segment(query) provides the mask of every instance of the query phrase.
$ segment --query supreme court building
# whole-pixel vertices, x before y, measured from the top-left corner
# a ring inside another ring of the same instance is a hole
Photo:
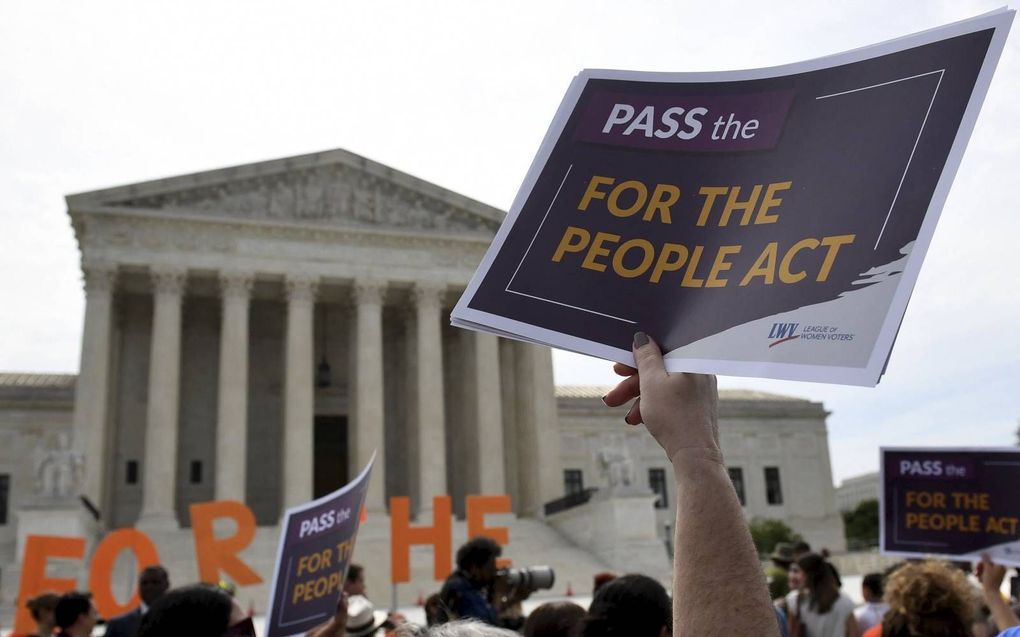
[[[65,507],[79,493],[98,522],[96,533],[133,525],[153,534],[177,584],[196,578],[187,543],[190,503],[238,499],[253,509],[260,533],[246,555],[269,579],[281,511],[334,490],[355,475],[376,452],[364,540],[359,538],[356,560],[369,564],[369,584],[382,599],[388,587],[387,498],[407,495],[419,520],[430,521],[432,497],[450,494],[458,518],[469,494],[510,494],[512,504],[510,556],[519,564],[548,563],[574,577],[574,588],[586,588],[591,573],[619,565],[588,545],[582,511],[591,487],[608,486],[638,509],[657,507],[637,537],[631,564],[661,555],[668,578],[667,532],[675,502],[669,464],[642,429],[621,430],[622,415],[601,406],[599,389],[555,388],[549,349],[449,327],[449,313],[500,225],[504,212],[340,149],[67,196],[68,212],[79,244],[86,302],[79,376],[0,374],[0,564],[17,565],[25,531],[15,530],[18,523],[46,530],[46,507]],[[844,547],[832,484],[824,410],[819,403],[764,394],[723,392],[721,429],[724,453],[745,463],[731,473],[749,515],[783,518],[813,541],[838,551]],[[615,484],[602,452],[621,445],[631,451],[612,461],[627,465],[628,485]],[[14,597],[6,568],[1,614],[7,617]],[[430,590],[423,583],[400,595],[404,602]],[[264,592],[251,593],[261,609]],[[414,576],[428,580],[425,565]]]

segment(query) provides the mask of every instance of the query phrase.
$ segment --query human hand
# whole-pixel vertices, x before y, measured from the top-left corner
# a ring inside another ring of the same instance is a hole
[[[634,338],[634,353],[638,369],[617,363],[613,370],[625,378],[602,399],[610,407],[620,406],[633,399],[637,398],[624,420],[631,425],[644,424],[672,461],[680,450],[704,450],[710,458],[721,461],[717,422],[718,396],[715,376],[689,373],[667,373],[659,346],[643,332],[637,332]]]
[[[305,637],[345,637],[348,614],[348,594],[342,592],[337,602],[335,612],[333,617],[305,633]]]
[[[1006,573],[1006,567],[993,563],[988,553],[982,553],[980,562],[976,565],[975,574],[981,583],[983,590],[989,593],[993,592],[997,595],[1001,595],[1000,589]]]

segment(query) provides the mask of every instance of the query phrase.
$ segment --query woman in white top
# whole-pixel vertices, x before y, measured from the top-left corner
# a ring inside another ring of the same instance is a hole
[[[790,595],[788,604],[790,631],[791,637],[859,637],[860,633],[853,612],[855,604],[848,596],[840,591],[833,571],[829,564],[818,554],[810,553],[796,560],[796,565],[803,574],[804,584],[802,591]]]

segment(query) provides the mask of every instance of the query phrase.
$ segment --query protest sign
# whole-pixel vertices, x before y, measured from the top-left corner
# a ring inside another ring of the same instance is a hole
[[[631,342],[635,330],[646,331],[663,346],[669,370],[873,385],[880,380],[938,218],[1004,44],[1014,12],[1003,10],[933,30],[830,57],[768,69],[707,73],[657,73],[585,70],[570,86],[507,217],[451,317],[455,325],[633,364]]]
[[[371,470],[375,459],[374,453],[368,464],[353,481],[335,492],[313,501],[287,510],[281,525],[281,534],[265,621],[266,637],[283,637],[303,634],[333,616],[342,590],[347,567],[353,551]]]
[[[1020,459],[1020,448],[986,449],[946,448],[882,448],[881,453],[881,491],[880,544],[883,554],[910,556],[936,554],[974,560],[983,552],[989,553],[995,562],[1020,566]]]

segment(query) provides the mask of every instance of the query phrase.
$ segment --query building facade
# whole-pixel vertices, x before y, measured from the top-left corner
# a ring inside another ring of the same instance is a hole
[[[853,511],[861,502],[868,500],[878,500],[880,495],[880,476],[878,472],[871,472],[844,479],[836,490],[836,498],[839,512]]]
[[[503,219],[500,211],[340,149],[68,196],[68,211],[79,243],[86,299],[80,372],[77,376],[5,374],[0,382],[0,558],[4,569],[2,615],[9,616],[24,533],[45,530],[46,517],[33,509],[76,505],[78,494],[95,522],[90,533],[133,525],[155,536],[178,583],[196,577],[188,548],[189,504],[217,499],[242,500],[252,509],[260,529],[249,558],[268,571],[282,510],[333,490],[351,478],[377,453],[368,499],[369,523],[359,541],[359,559],[372,563],[368,582],[378,592],[388,588],[386,504],[391,496],[410,496],[417,519],[430,520],[433,496],[450,495],[458,518],[470,493],[511,495],[512,557],[550,562],[571,554],[561,569],[580,581],[608,563],[545,527],[546,505],[575,490],[626,477],[641,494],[654,491],[662,507],[656,514],[663,540],[675,501],[668,467],[651,437],[619,427],[619,418],[587,390],[564,388],[556,397],[549,349],[449,327],[449,313]],[[749,516],[781,517],[811,540],[840,551],[841,527],[837,531],[823,409],[817,403],[748,393],[723,397],[723,447]],[[428,580],[423,557],[414,577]]]

